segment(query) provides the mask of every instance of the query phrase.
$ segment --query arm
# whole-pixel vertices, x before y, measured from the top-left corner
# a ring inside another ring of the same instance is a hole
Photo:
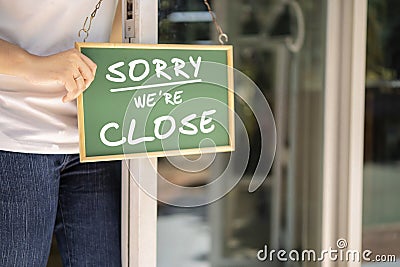
[[[93,80],[96,70],[96,64],[87,57],[75,49],[69,50],[48,56],[39,56],[33,55],[21,48],[4,40],[0,39],[0,73],[20,77],[25,79],[33,83],[38,84],[57,82],[63,84],[66,89],[66,93],[62,100],[66,102],[73,100],[87,88]]]

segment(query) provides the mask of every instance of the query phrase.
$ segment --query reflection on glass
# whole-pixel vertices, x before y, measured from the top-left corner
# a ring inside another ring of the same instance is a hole
[[[256,192],[249,194],[248,189],[250,179],[258,162],[260,150],[260,129],[248,105],[239,99],[235,99],[235,110],[244,122],[250,139],[250,160],[242,180],[228,195],[213,204],[193,209],[176,208],[160,204],[158,221],[158,266],[211,266],[215,267],[230,266],[272,266],[272,263],[257,261],[257,252],[266,245],[273,249],[285,248],[289,249],[318,248],[321,234],[321,171],[323,124],[323,102],[326,1],[316,0],[299,1],[305,20],[306,39],[300,53],[292,53],[286,46],[285,39],[290,36],[296,39],[297,33],[296,17],[292,9],[282,0],[220,0],[210,1],[220,23],[234,48],[234,66],[252,79],[262,91],[271,106],[277,124],[278,140],[275,162],[268,178]],[[217,34],[202,0],[160,0],[159,23],[159,43],[217,44]],[[177,169],[166,159],[159,159],[160,174],[175,184],[190,186],[197,186],[208,183],[222,172],[229,159],[229,154],[221,153],[209,168],[197,173],[183,172]],[[207,198],[207,192],[199,188],[197,193],[173,195],[159,187],[159,194],[179,200],[182,204],[189,203],[197,198]],[[240,146],[240,136],[236,136],[236,144]]]
[[[364,249],[369,249],[378,254],[395,254],[399,259],[400,255],[400,210],[398,206],[400,195],[398,191],[400,187],[400,76],[400,39],[399,35],[400,21],[398,14],[400,10],[400,2],[391,0],[370,0],[368,10],[368,30],[367,53],[365,124],[364,187],[363,224],[363,243]]]

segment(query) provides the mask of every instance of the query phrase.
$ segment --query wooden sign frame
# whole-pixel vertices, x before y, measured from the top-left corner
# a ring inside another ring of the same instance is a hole
[[[166,50],[170,49],[183,50],[207,50],[226,51],[227,59],[226,66],[227,64],[228,84],[227,92],[228,96],[227,100],[228,114],[228,128],[229,144],[225,146],[220,146],[200,148],[195,148],[149,152],[127,154],[107,155],[101,155],[93,156],[87,155],[86,146],[84,103],[84,94],[79,95],[77,99],[78,118],[80,161],[83,162],[105,161],[114,160],[118,160],[138,158],[149,157],[159,157],[185,155],[189,155],[205,153],[227,152],[235,150],[234,112],[234,92],[233,69],[233,48],[229,45],[199,45],[165,44],[141,44],[119,43],[76,43],[75,46],[80,52],[84,48],[107,48],[146,49]]]

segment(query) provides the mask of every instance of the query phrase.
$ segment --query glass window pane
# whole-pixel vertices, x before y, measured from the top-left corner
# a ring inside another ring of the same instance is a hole
[[[367,69],[366,74],[365,130],[364,179],[363,222],[363,243],[364,249],[369,249],[378,254],[395,254],[400,258],[400,210],[397,205],[400,201],[400,195],[398,191],[400,187],[400,76],[400,40],[399,36],[400,24],[398,13],[400,9],[400,2],[391,0],[369,0],[368,5]]]
[[[218,20],[234,48],[234,65],[256,83],[270,104],[276,120],[278,135],[277,153],[274,164],[268,178],[256,192],[248,193],[249,183],[258,161],[260,150],[260,131],[255,118],[249,108],[250,103],[245,103],[239,99],[235,100],[235,110],[244,122],[249,135],[251,156],[243,178],[229,194],[212,204],[196,208],[177,208],[160,203],[158,221],[158,266],[165,266],[267,266],[271,264],[257,260],[257,252],[267,245],[272,249],[294,249],[319,248],[321,236],[321,204],[324,76],[326,11],[326,1],[316,0],[304,0],[299,2],[305,21],[305,41],[299,53],[288,50],[286,38],[296,39],[299,34],[297,16],[292,7],[279,0],[209,0]],[[159,43],[218,44],[218,35],[202,0],[160,0]],[[229,153],[221,153],[209,167],[199,172],[191,173],[180,170],[166,159],[159,159],[159,170],[162,176],[176,184],[193,187],[209,183],[223,170],[229,160]],[[207,198],[208,192],[200,188],[191,194],[172,194],[161,186],[158,192],[186,206],[198,199]],[[237,136],[236,142],[239,150],[241,143]],[[177,163],[185,159],[176,158]],[[189,159],[196,160],[196,156]]]

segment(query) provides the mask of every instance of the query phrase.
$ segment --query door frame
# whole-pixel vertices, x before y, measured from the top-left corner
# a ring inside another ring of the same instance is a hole
[[[125,160],[122,163],[122,202],[121,227],[122,267],[156,267],[157,249],[157,199],[154,197],[157,196],[157,158],[141,158],[143,159]],[[122,41],[126,43],[139,43],[154,44],[158,42],[158,0],[122,0]],[[129,17],[127,11],[129,3],[132,3],[132,12]],[[147,191],[143,190],[144,187]]]
[[[322,233],[321,244],[322,248],[334,247],[338,238],[346,238],[350,249],[362,251],[362,202],[363,180],[364,115],[367,11],[367,0],[327,0],[327,29],[325,73],[323,163],[322,208]],[[157,201],[142,191],[131,176],[135,176],[152,184],[155,191],[157,186],[156,179],[157,158],[126,161],[123,165],[122,232],[122,252],[123,266],[137,266],[156,267],[156,259]],[[133,0],[133,19],[128,21],[126,9],[128,0],[122,0],[122,33],[124,42],[147,43],[157,43],[158,37],[158,0]],[[337,263],[327,261],[322,263],[322,267],[341,266],[361,266],[360,262]]]
[[[339,0],[331,1],[327,0],[327,26],[325,84],[325,101],[323,154],[322,223],[322,237],[321,244],[322,250],[331,247],[336,248],[336,243],[339,238],[346,238],[348,245],[348,249],[362,251],[362,210],[363,176],[364,121],[365,89],[366,36],[367,28],[367,0]],[[361,266],[361,262],[348,262],[342,263],[327,261],[322,263],[322,267],[339,266]]]

